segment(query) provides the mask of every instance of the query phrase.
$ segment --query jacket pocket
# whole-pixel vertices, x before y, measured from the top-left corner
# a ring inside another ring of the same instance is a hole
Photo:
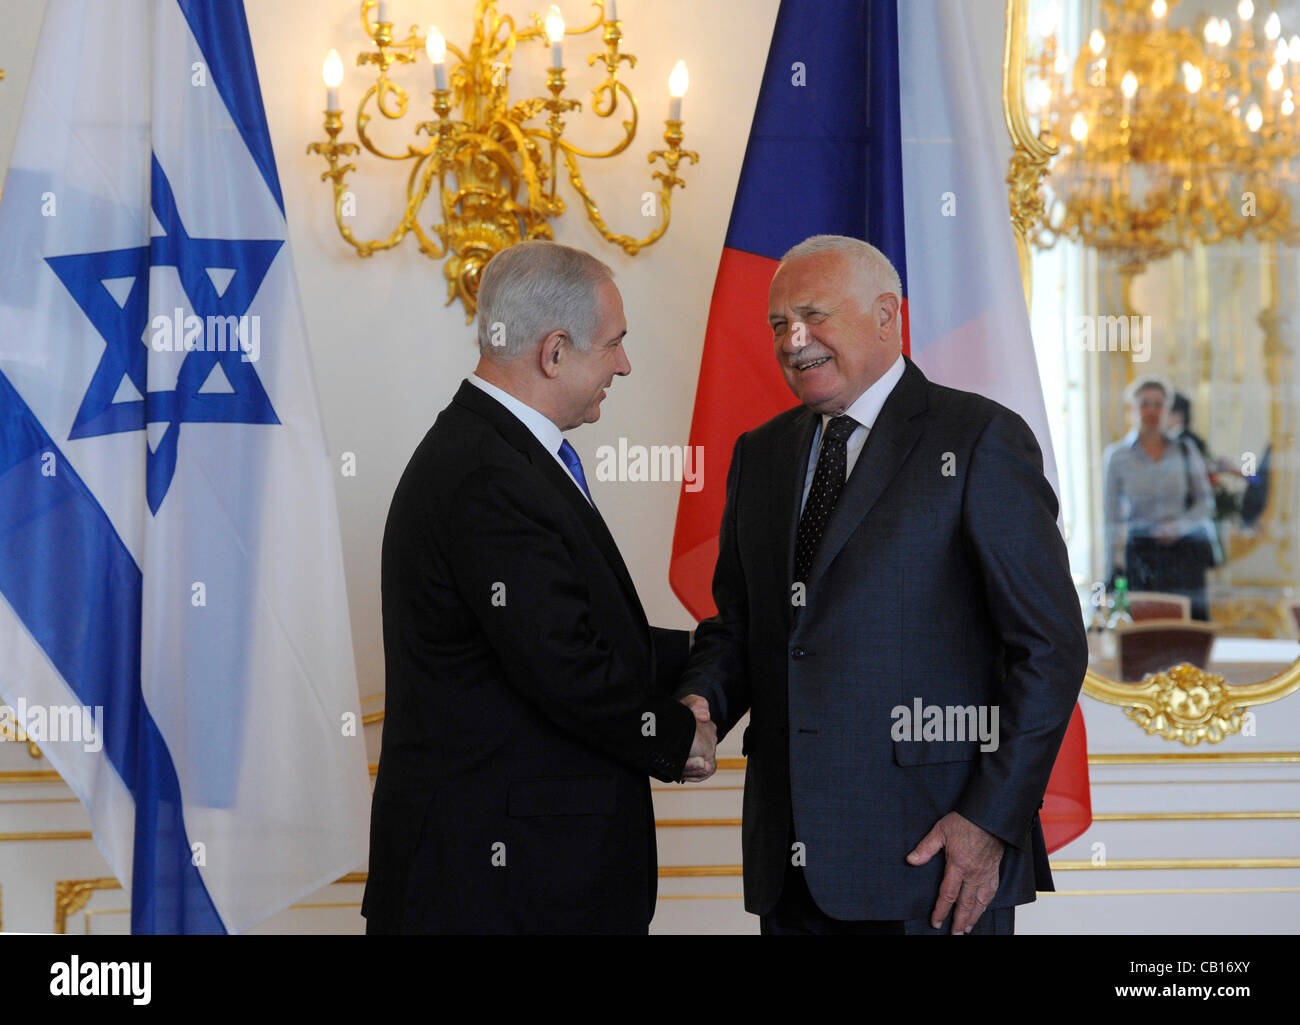
[[[962,742],[895,740],[892,745],[895,763],[900,766],[914,766],[974,760],[982,754],[979,740]]]
[[[513,818],[544,816],[609,815],[616,811],[616,785],[613,777],[551,777],[511,781],[508,788],[507,815]]]

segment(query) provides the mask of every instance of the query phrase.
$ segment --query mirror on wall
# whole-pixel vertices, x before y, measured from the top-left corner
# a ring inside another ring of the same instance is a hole
[[[1092,630],[1095,678],[1137,684],[1169,657],[1215,672],[1229,685],[1251,684],[1283,674],[1295,690],[1300,619],[1300,523],[1297,519],[1297,343],[1300,332],[1300,0],[1009,0],[1005,103],[1016,152],[1008,179],[1031,291],[1031,320],[1059,472],[1063,524],[1083,610]]]

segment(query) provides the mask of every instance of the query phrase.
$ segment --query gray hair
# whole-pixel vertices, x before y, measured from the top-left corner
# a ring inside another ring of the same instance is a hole
[[[782,258],[782,263],[796,259],[830,253],[844,255],[859,273],[863,279],[870,282],[883,293],[892,293],[902,299],[902,287],[898,272],[882,251],[864,241],[847,236],[822,234],[810,237],[787,251]],[[874,299],[873,295],[860,297],[864,304]]]
[[[589,349],[598,326],[599,314],[596,287],[614,275],[610,267],[585,252],[546,240],[524,241],[495,254],[482,272],[477,296],[478,310],[477,340],[481,353],[492,358],[510,361],[530,351],[555,330],[565,330],[577,350]]]

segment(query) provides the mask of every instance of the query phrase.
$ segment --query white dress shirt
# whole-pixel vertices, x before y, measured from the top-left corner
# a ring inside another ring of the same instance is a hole
[[[553,457],[586,500],[591,501],[559,455],[559,450],[564,439],[561,429],[546,416],[497,386],[472,374],[466,380],[498,401],[524,425]]]
[[[845,479],[847,481],[865,444],[868,433],[888,397],[903,375],[906,364],[901,353],[894,364],[843,412],[859,423],[846,441],[847,457]],[[820,450],[820,445],[827,423],[834,417],[830,414],[823,414],[814,436],[811,456],[809,460],[801,502],[801,511],[810,491]]]

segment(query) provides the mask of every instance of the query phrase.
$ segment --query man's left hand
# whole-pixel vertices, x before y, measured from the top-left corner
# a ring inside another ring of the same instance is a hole
[[[997,892],[999,881],[999,866],[1005,843],[956,812],[950,812],[938,821],[907,857],[908,863],[918,866],[926,864],[941,850],[946,850],[946,866],[937,901],[931,916],[931,925],[938,929],[955,904],[952,934],[965,934],[973,928]]]

